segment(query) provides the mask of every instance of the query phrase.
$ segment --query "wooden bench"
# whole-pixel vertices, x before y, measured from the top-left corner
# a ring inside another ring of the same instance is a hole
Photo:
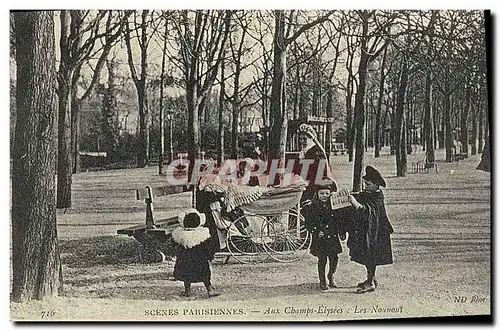
[[[176,216],[158,220],[155,219],[153,210],[153,198],[191,191],[193,189],[187,185],[172,185],[153,188],[149,186],[145,188],[136,190],[136,200],[144,200],[146,205],[145,224],[141,224],[117,230],[117,234],[122,235],[127,235],[135,238],[139,243],[139,261],[144,262],[161,262],[165,261],[165,255],[162,250],[168,245],[168,240],[173,230],[179,226],[178,221]]]
[[[468,153],[455,153],[453,156],[454,161],[458,161],[463,160],[467,158],[468,158]]]
[[[336,156],[340,154],[341,155],[345,155],[347,152],[347,150],[343,149],[339,150],[333,150],[332,152],[334,156]]]

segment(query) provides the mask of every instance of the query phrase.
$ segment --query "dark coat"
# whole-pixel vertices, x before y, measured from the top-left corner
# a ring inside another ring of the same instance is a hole
[[[216,201],[220,201],[222,195],[211,192],[207,192],[200,190],[196,190],[196,208],[200,213],[204,213],[206,216],[206,222],[204,226],[208,228],[210,233],[210,240],[212,243],[212,251],[215,252],[219,251],[220,245],[217,233],[217,229],[210,205],[212,203]]]
[[[349,237],[347,245],[350,250],[351,261],[359,263],[363,265],[378,265],[393,264],[392,248],[390,236],[394,231],[386,212],[384,201],[384,195],[381,190],[375,193],[361,192],[355,199],[365,207],[357,210],[351,209],[351,220],[348,227]]]
[[[314,145],[309,149],[307,150],[304,156],[304,159],[313,160],[313,163],[310,164],[306,175],[304,179],[310,182],[309,183],[302,197],[302,201],[308,199],[312,199],[315,191],[314,185],[316,178],[324,178],[328,177],[328,173],[326,167],[324,169],[322,174],[317,175],[319,168],[320,160],[325,160],[325,157],[321,149],[318,145]],[[298,159],[294,165],[293,170],[293,174],[301,175],[302,170],[303,166]]]
[[[332,211],[329,200],[323,202],[316,198],[314,198],[311,203],[303,208],[303,214],[305,217],[305,225],[312,237],[310,253],[315,256],[327,256],[336,255],[342,252],[342,247],[339,236],[341,235],[345,235],[344,217],[343,212],[339,209]],[[324,233],[324,237],[320,238],[319,237],[320,230]]]
[[[209,281],[211,277],[211,272],[209,263],[214,257],[214,253],[213,244],[209,237],[192,247],[187,247],[177,242],[173,236],[173,241],[176,246],[175,250],[176,252],[176,259],[173,276],[176,280],[185,281],[190,283],[203,282]],[[182,232],[186,230],[178,229]]]

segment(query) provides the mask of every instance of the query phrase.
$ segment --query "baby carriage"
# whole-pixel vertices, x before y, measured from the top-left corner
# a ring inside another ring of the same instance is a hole
[[[211,182],[207,181],[198,186],[207,207],[205,212],[210,214],[215,230],[219,243],[221,249],[242,263],[254,263],[264,261],[269,258],[276,261],[285,262],[297,261],[307,253],[311,243],[310,236],[305,227],[305,221],[300,212],[300,201],[304,187],[303,183],[297,183],[292,185],[279,187],[248,186],[231,183]]]

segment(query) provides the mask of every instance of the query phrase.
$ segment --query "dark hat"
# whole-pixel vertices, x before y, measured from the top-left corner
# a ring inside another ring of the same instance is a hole
[[[196,228],[200,226],[203,226],[206,220],[206,216],[203,214],[194,209],[190,209],[185,213],[181,213],[178,217],[182,227],[187,228]]]
[[[337,190],[337,186],[334,180],[333,180],[329,178],[322,178],[322,179],[319,183],[315,184],[315,188],[316,192],[319,190],[324,189],[328,189],[333,192],[336,192]]]
[[[365,169],[365,175],[361,178],[383,187],[386,187],[386,183],[384,179],[378,170],[373,167],[368,165]]]

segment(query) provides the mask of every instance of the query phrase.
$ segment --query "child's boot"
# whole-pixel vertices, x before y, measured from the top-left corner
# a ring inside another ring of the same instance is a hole
[[[338,287],[334,279],[334,275],[336,271],[338,262],[338,259],[332,258],[330,260],[330,265],[328,275],[329,287],[332,288],[336,288]]]
[[[331,273],[328,274],[329,287],[332,288],[336,288],[338,287],[336,283],[334,278],[334,274],[333,273],[329,274]]]
[[[185,291],[181,292],[181,296],[186,297],[190,297],[191,295],[191,283],[187,282],[184,282],[184,290]]]
[[[377,284],[375,278],[375,266],[368,267],[367,265],[367,280],[363,282],[356,292],[359,293],[363,293],[372,292],[376,290]]]
[[[320,281],[319,285],[321,290],[327,290],[328,288],[326,282],[325,274],[325,270],[321,270],[320,268],[319,273],[319,281]]]
[[[217,292],[216,292],[212,285],[209,283],[205,283],[206,291],[207,289],[207,294],[209,298],[218,296],[221,294]]]

